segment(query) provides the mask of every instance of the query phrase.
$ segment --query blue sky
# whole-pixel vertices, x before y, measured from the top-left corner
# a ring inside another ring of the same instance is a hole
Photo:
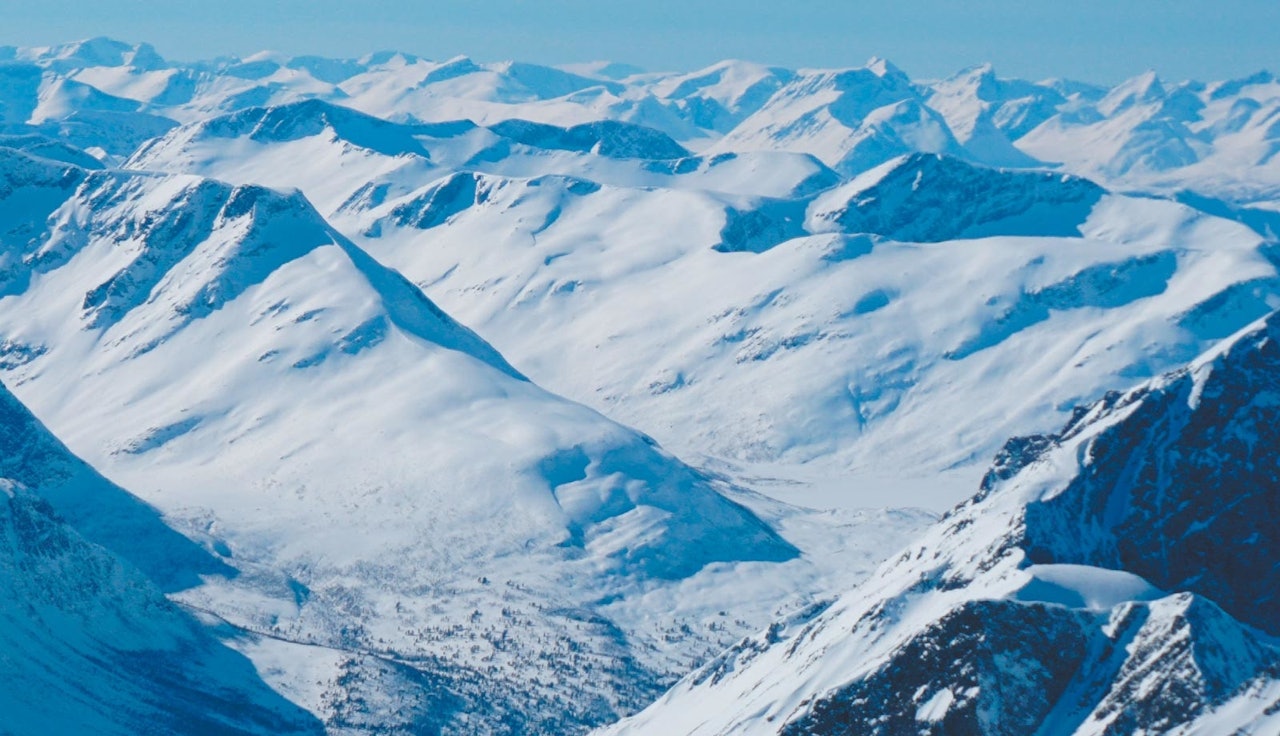
[[[654,69],[693,69],[723,58],[742,58],[789,66],[858,66],[872,55],[885,56],[916,77],[941,76],[978,62],[992,61],[1003,75],[1032,77],[1063,76],[1110,83],[1152,68],[1170,80],[1224,78],[1277,67],[1280,0],[1057,0],[883,0],[874,3],[857,0],[403,0],[37,0],[0,0],[0,45],[40,45],[101,35],[152,42],[166,57],[189,59],[267,50],[354,57],[373,50],[398,49],[440,59],[463,53],[485,62],[512,58],[545,64],[608,59]]]

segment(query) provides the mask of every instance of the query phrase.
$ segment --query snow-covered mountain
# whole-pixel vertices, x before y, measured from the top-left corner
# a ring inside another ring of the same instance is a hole
[[[862,585],[828,606],[775,624],[689,676],[647,711],[604,732],[614,734],[709,734],[1036,733],[1040,734],[1269,733],[1275,730],[1280,661],[1276,607],[1277,535],[1275,530],[1280,380],[1280,316],[1274,313],[1181,370],[1079,409],[1060,433],[1011,439],[985,478],[980,491]]]
[[[128,166],[301,188],[338,227],[488,339],[538,382],[647,432],[685,457],[709,457],[740,475],[801,473],[808,487],[838,489],[793,498],[874,506],[887,478],[917,480],[923,491],[902,502],[944,508],[961,499],[1007,435],[1049,429],[1076,404],[1115,386],[1172,368],[1280,304],[1272,244],[1260,222],[1185,196],[1181,202],[1116,194],[1084,179],[1053,172],[990,168],[939,154],[902,155],[847,180],[803,153],[664,159],[660,143],[621,159],[593,146],[542,148],[501,136],[504,126],[396,126],[318,103],[250,110],[181,127],[147,145]],[[537,327],[545,323],[564,326],[552,336]]]
[[[271,54],[188,63],[165,61],[148,45],[96,39],[51,48],[0,48],[0,119],[13,133],[36,129],[73,139],[79,146],[120,158],[176,122],[196,122],[221,113],[321,99],[394,121],[410,123],[470,120],[485,126],[518,119],[565,128],[613,120],[658,131],[694,150],[721,153],[789,151],[811,154],[848,176],[909,152],[943,153],[992,166],[1057,167],[1120,188],[1192,189],[1251,202],[1273,197],[1280,181],[1274,161],[1277,84],[1269,72],[1227,81],[1168,83],[1149,73],[1108,88],[1065,80],[1031,81],[999,77],[989,65],[975,66],[945,80],[918,83],[887,61],[874,58],[863,67],[832,70],[790,70],[733,60],[692,72],[646,73],[619,65],[579,65],[562,69],[515,62],[480,63],[464,57],[438,61],[386,51],[351,60]]]
[[[1229,468],[1265,468],[1273,447],[1212,412],[1232,405],[1245,417],[1269,410],[1261,382],[1217,403],[1216,381],[1267,350],[1271,327],[1123,399],[1107,393],[1173,369],[1280,306],[1274,78],[1170,84],[1147,75],[1114,87],[1001,78],[985,64],[940,81],[916,81],[883,59],[852,69],[792,70],[730,60],[694,72],[652,73],[617,64],[547,66],[382,52],[351,60],[276,54],[175,63],[146,45],[99,39],[44,48],[0,48],[0,375],[18,398],[0,397],[0,470],[25,518],[81,536],[74,559],[107,559],[150,587],[141,600],[182,607],[151,618],[110,594],[94,605],[130,611],[138,631],[188,631],[256,708],[228,728],[275,733],[262,719],[335,733],[580,733],[641,710],[679,678],[706,664],[623,730],[831,733],[875,721],[891,732],[1029,732],[1029,723],[1078,724],[1087,733],[1253,724],[1280,695],[1269,605],[1271,547],[1239,548],[1233,512],[1184,524],[1200,508],[1240,508],[1250,519],[1270,519],[1262,475],[1236,486]],[[993,454],[1014,434],[979,496],[859,588],[873,570],[935,518],[974,489]],[[1182,508],[1108,488],[1142,489],[1149,467],[1161,491],[1187,490]],[[1251,564],[1253,584],[1223,573],[1224,559]],[[115,658],[76,646],[48,656]],[[1122,425],[1144,441],[1106,440]],[[775,620],[768,633],[720,651]],[[1072,408],[1105,397],[1087,416]]]
[[[666,454],[653,441],[534,386],[474,333],[450,319],[408,282],[333,230],[300,195],[185,176],[85,170],[8,150],[0,158],[4,260],[0,319],[8,382],[60,436],[98,469],[162,509],[169,523],[212,548],[236,574],[213,575],[178,598],[248,634],[231,642],[249,654],[275,685],[336,727],[400,722],[405,728],[570,730],[611,720],[647,702],[660,687],[743,631],[807,595],[823,572],[750,511],[719,493],[729,488]],[[876,543],[917,528],[922,516],[886,515]],[[842,524],[784,510],[770,512],[775,523]],[[675,615],[653,616],[693,589],[699,594]]]
[[[803,72],[773,95],[762,107],[725,135],[716,145],[718,150],[775,149],[811,153],[844,174],[853,175],[901,155],[917,152],[962,155],[963,148],[939,113],[924,104],[921,96],[907,75],[885,60],[874,59],[863,69]]]

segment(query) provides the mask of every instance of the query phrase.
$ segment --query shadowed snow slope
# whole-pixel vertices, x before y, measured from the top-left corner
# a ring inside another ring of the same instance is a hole
[[[237,641],[257,658],[292,657],[293,665],[267,665],[284,691],[338,724],[347,700],[403,689],[420,697],[456,696],[397,714],[389,701],[363,715],[464,732],[467,717],[494,729],[520,721],[551,731],[602,722],[644,702],[679,663],[723,639],[729,632],[691,632],[684,647],[658,649],[649,642],[662,635],[641,611],[615,611],[621,625],[603,616],[603,605],[627,591],[658,591],[696,578],[714,589],[717,571],[768,578],[769,564],[793,559],[797,551],[753,515],[646,438],[541,390],[516,373],[490,346],[440,312],[417,289],[330,229],[301,196],[189,177],[86,171],[9,151],[0,156],[3,219],[0,318],[8,379],[48,425],[106,475],[140,493],[186,533],[207,540],[238,575],[210,578],[181,598],[246,630],[326,648],[333,656],[316,660],[271,638]],[[754,604],[757,619],[795,591],[779,591]],[[509,678],[524,684],[497,698],[492,682]]]
[[[8,733],[183,734],[246,734],[321,733],[321,723],[264,685],[248,660],[218,643],[204,627],[179,610],[141,573],[83,537],[53,509],[55,505],[74,515],[76,526],[142,564],[153,578],[199,583],[196,573],[212,574],[226,569],[197,547],[166,527],[149,507],[93,473],[58,442],[4,389],[0,387],[0,656],[6,674],[0,692],[0,723]]]
[[[6,389],[0,392],[0,477],[38,490],[39,496],[89,540],[105,547],[138,568],[166,591],[180,590],[200,584],[200,575],[231,574],[233,569],[165,525],[154,509],[104,478],[72,454],[35,419]],[[38,357],[38,351],[22,351],[21,346],[5,342],[5,358],[10,361],[29,361]]]
[[[886,564],[868,581],[825,610],[778,623],[689,676],[644,713],[605,731],[611,734],[810,734],[945,733],[1005,734],[1262,733],[1273,724],[1280,659],[1275,592],[1280,539],[1276,531],[1280,407],[1280,316],[1272,314],[1179,371],[1077,410],[1061,433],[1011,440],[997,458],[975,498],[954,510],[919,542]]]
[[[174,606],[138,572],[123,565],[103,549],[85,541],[57,517],[49,505],[8,481],[0,481],[0,657],[5,663],[5,680],[0,695],[4,729],[11,733],[176,734],[242,734],[323,733],[322,724],[263,684],[247,659],[216,642],[203,627]]]

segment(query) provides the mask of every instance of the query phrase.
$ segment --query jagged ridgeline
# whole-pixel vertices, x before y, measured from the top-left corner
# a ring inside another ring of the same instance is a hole
[[[780,623],[763,637],[747,640],[676,686],[663,700],[607,733],[790,734],[962,733],[1003,734],[1268,733],[1280,726],[1280,655],[1276,591],[1280,538],[1274,522],[1280,510],[1280,314],[1273,314],[1180,370],[1077,410],[1060,433],[1010,440],[988,473],[978,496],[953,510],[919,543],[888,562],[869,580],[820,614]]]

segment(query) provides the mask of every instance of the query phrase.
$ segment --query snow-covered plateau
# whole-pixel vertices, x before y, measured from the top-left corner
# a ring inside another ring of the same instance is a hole
[[[1266,73],[1229,81],[1167,83],[1150,73],[1109,88],[1065,80],[1017,81],[980,65],[943,80],[914,80],[882,58],[855,69],[786,69],[730,60],[692,73],[650,73],[615,63],[557,67],[377,53],[356,60],[260,55],[175,63],[140,45],[100,39],[0,54],[0,733],[654,734],[1264,734],[1280,732],[1280,525],[1280,81]]]

